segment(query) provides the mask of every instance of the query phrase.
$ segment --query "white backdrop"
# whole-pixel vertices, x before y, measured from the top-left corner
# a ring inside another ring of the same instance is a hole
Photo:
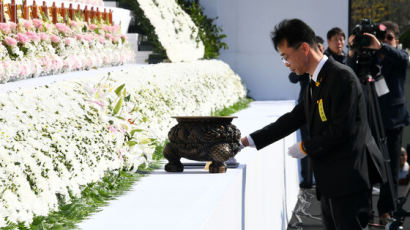
[[[341,28],[348,35],[348,1],[332,0],[257,0],[253,1],[247,0],[200,0],[201,5],[205,8],[205,13],[209,17],[213,18],[218,17],[217,24],[221,26],[227,37],[224,42],[228,43],[229,49],[221,52],[220,59],[228,63],[234,71],[241,76],[249,91],[249,96],[259,100],[296,99],[299,91],[299,85],[290,83],[288,79],[289,70],[283,64],[280,60],[280,56],[274,49],[270,37],[270,33],[273,29],[275,25],[284,19],[295,18],[300,18],[313,28],[314,31],[326,41],[326,35],[328,30],[336,26]]]

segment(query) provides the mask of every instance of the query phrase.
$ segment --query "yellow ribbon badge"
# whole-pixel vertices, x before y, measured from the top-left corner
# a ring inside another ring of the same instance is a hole
[[[324,111],[323,104],[323,100],[321,99],[319,100],[317,100],[318,108],[320,117],[322,121],[323,122],[327,121],[327,119]]]

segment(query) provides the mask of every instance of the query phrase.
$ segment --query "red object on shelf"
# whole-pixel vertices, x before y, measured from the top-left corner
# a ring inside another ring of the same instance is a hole
[[[85,6],[84,11],[84,19],[87,23],[88,21],[88,13],[87,6]]]
[[[55,24],[57,23],[57,9],[54,1],[51,8],[52,18],[52,23]]]
[[[42,10],[42,14],[43,12],[44,16],[48,18],[49,17],[48,12],[48,8],[45,1],[43,1],[43,4],[41,8]]]
[[[100,16],[101,12],[99,12],[99,8],[97,6],[97,12],[96,13],[98,22],[100,20],[101,14]]]
[[[107,13],[105,8],[104,10],[103,15],[103,19],[105,23],[107,19]]]
[[[0,4],[0,23],[4,23],[5,21],[4,12],[4,8],[3,1],[1,1]]]
[[[23,7],[22,12],[22,17],[26,20],[30,19],[29,18],[28,10],[27,1],[24,1],[24,5],[21,7]]]
[[[70,20],[73,20],[74,16],[74,9],[72,8],[72,4],[70,3],[68,12]]]
[[[11,0],[10,9],[11,17],[10,17],[12,22],[17,23],[18,23],[17,10],[17,5],[15,4],[15,0]]]
[[[94,8],[95,7],[91,7],[90,16],[91,23],[93,20],[95,15]]]
[[[31,8],[32,18],[36,18],[37,20],[38,16],[38,11],[37,7],[36,2],[37,1],[33,0],[33,3]]]
[[[64,22],[66,23],[67,22],[66,15],[66,9],[64,5],[64,3],[61,3],[60,13],[63,18]]]

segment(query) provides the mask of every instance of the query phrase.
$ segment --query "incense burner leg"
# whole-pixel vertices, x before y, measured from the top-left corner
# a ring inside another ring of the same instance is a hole
[[[180,162],[181,156],[179,156],[177,149],[173,145],[172,143],[168,143],[165,147],[163,151],[163,154],[165,158],[170,162],[165,165],[165,170],[168,172],[183,172],[183,170],[184,168],[182,163]]]
[[[212,173],[224,173],[226,172],[227,168],[224,162],[222,162],[212,161],[212,162],[209,167],[209,172]]]

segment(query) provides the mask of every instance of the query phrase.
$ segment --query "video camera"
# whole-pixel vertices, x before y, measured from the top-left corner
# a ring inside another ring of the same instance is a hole
[[[369,33],[375,35],[377,39],[382,40],[384,39],[386,32],[386,27],[384,24],[378,23],[372,23],[370,19],[363,19],[360,23],[355,26],[352,32],[353,35],[355,35],[353,42],[352,48],[355,49],[362,50],[363,48],[364,47],[369,46],[371,42],[371,38],[368,36],[364,35],[364,33]]]

